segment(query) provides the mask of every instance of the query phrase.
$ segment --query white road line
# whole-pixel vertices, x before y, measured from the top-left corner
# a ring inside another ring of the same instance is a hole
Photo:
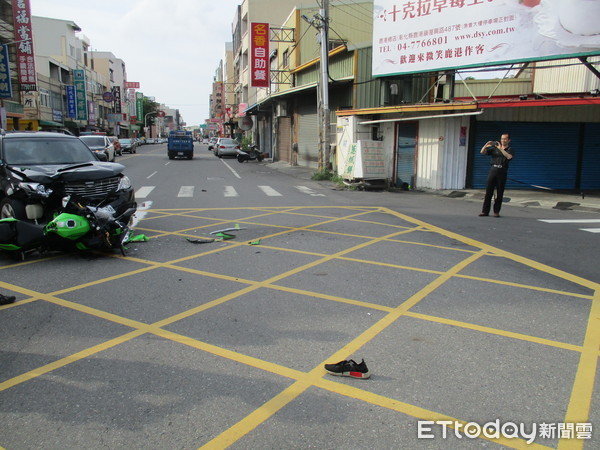
[[[258,188],[262,190],[267,196],[282,196],[282,194],[276,191],[276,190],[269,186],[258,186]]]
[[[145,198],[154,190],[155,186],[144,186],[142,187],[136,191],[135,195],[136,199]]]
[[[241,179],[241,176],[228,164],[225,160],[221,159],[221,160],[232,173],[239,179]]]
[[[593,233],[600,233],[600,228],[580,228],[580,230]]]
[[[181,186],[178,195],[178,197],[193,197],[194,191],[194,186]]]
[[[147,177],[147,179],[149,179],[157,173],[157,171],[154,172]]]
[[[325,196],[325,194],[318,193],[311,189],[305,186],[296,186],[294,187],[300,191],[300,192],[313,196]]]
[[[573,219],[555,220],[551,219],[545,220],[547,219],[538,219],[539,221],[547,223],[600,223],[600,219]]]
[[[236,197],[239,195],[233,186],[225,186],[224,192],[224,196],[227,197]]]

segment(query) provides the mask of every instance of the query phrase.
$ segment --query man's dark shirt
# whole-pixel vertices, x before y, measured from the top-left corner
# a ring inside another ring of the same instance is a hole
[[[493,165],[500,165],[504,168],[508,168],[509,164],[509,161],[497,147],[491,147],[486,149],[486,154],[492,157],[490,164]],[[514,156],[514,153],[511,147],[508,147],[504,150],[508,153]]]

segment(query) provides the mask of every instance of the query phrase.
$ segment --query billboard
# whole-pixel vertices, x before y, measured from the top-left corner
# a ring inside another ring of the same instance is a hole
[[[11,77],[9,65],[9,59],[8,48],[6,44],[3,44],[0,53],[0,98],[11,98],[13,94],[12,90]]]
[[[77,120],[88,120],[87,111],[87,99],[86,90],[85,71],[82,69],[73,69],[73,77],[75,89],[76,97],[76,116]]]
[[[251,70],[250,77],[252,87],[269,87],[269,28],[269,23],[253,23],[251,25],[251,45],[250,66]]]
[[[465,67],[472,67],[574,56],[600,54],[600,1],[588,0],[375,0],[373,28],[373,76],[432,71]]]
[[[14,29],[16,40],[16,64],[18,72],[18,80],[21,91],[34,91],[37,89],[36,82],[36,72],[34,54],[33,38],[29,0],[18,0],[12,2],[13,6],[13,17]]]

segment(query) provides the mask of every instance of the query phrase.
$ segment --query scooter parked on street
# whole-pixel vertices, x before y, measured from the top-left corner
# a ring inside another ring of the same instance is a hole
[[[251,145],[248,150],[249,151],[238,150],[237,154],[237,158],[238,162],[242,163],[246,161],[255,160],[262,162],[263,158],[262,154],[259,149],[256,145]]]

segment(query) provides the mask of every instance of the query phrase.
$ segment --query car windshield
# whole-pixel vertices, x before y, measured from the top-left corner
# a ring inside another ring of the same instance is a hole
[[[132,142],[131,139],[120,139],[121,144],[130,144]]]
[[[51,138],[47,139],[15,138],[13,139],[4,139],[4,157],[7,164],[16,165],[57,164],[71,164],[88,162],[97,160],[86,146],[82,142],[77,139],[55,139]]]
[[[220,139],[219,143],[225,145],[237,145],[237,141],[236,141],[232,139]]]
[[[88,146],[101,147],[105,145],[104,137],[102,136],[81,136],[80,139],[84,141]]]

